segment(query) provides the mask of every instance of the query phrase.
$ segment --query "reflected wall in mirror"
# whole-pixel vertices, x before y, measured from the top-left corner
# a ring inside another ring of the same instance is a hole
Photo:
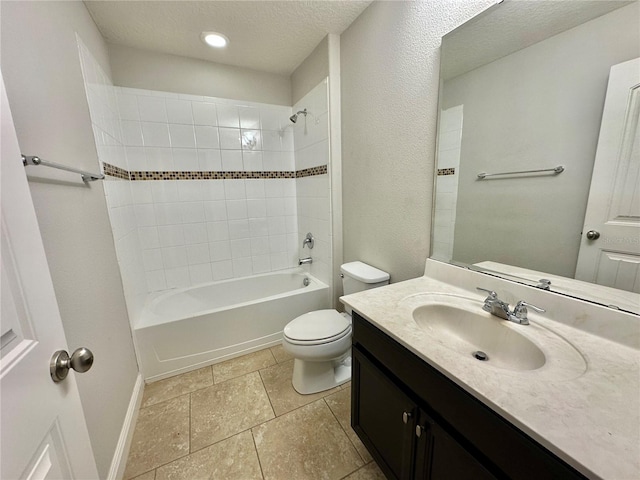
[[[592,1],[548,1],[505,0],[445,36],[442,43],[441,86],[432,258],[457,264],[474,265],[513,279],[525,279],[534,283],[541,278],[551,278],[552,289],[640,313],[640,234],[640,154],[638,126],[640,79],[625,92],[622,107],[604,106],[611,67],[640,57],[640,6],[638,2]],[[631,227],[627,231],[596,240],[586,238],[590,211],[595,202],[605,199],[608,218],[606,223]],[[606,153],[598,134],[606,132],[607,110],[623,108],[617,136],[619,154]],[[584,249],[600,245],[592,266],[584,267]],[[611,287],[591,292],[589,285],[567,280],[576,278]],[[478,177],[480,173],[498,174],[550,169],[551,171]],[[615,190],[623,199],[614,200],[615,194],[602,195],[601,189]],[[631,63],[631,74],[640,77],[640,68]],[[621,201],[626,207],[613,211],[612,203]],[[565,168],[561,173],[552,170],[559,165]]]

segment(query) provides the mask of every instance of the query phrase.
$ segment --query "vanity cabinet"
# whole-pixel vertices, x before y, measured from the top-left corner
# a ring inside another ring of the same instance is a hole
[[[520,479],[585,479],[581,474],[461,388],[442,374],[353,311],[352,422],[352,426],[388,478],[401,480],[416,479],[433,479],[452,480],[461,479],[486,480],[499,478]]]

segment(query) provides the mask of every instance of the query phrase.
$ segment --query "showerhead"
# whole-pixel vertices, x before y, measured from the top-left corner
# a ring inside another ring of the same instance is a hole
[[[304,110],[300,111],[291,116],[290,115],[290,120],[292,123],[296,123],[298,118],[298,115],[302,114],[306,117],[308,112],[307,111],[306,107]]]

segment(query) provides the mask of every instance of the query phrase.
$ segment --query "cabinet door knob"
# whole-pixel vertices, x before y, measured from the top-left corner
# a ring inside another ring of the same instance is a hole
[[[422,426],[418,425],[416,425],[415,432],[417,437],[420,438],[424,429]]]
[[[403,411],[402,419],[404,424],[407,424],[412,417],[412,413],[410,412],[405,411],[404,413]]]

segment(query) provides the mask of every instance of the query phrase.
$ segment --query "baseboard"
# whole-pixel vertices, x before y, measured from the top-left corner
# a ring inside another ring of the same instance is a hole
[[[124,475],[128,455],[143,395],[144,385],[143,376],[139,373],[136,380],[121,432],[108,475],[107,480],[121,480]]]

